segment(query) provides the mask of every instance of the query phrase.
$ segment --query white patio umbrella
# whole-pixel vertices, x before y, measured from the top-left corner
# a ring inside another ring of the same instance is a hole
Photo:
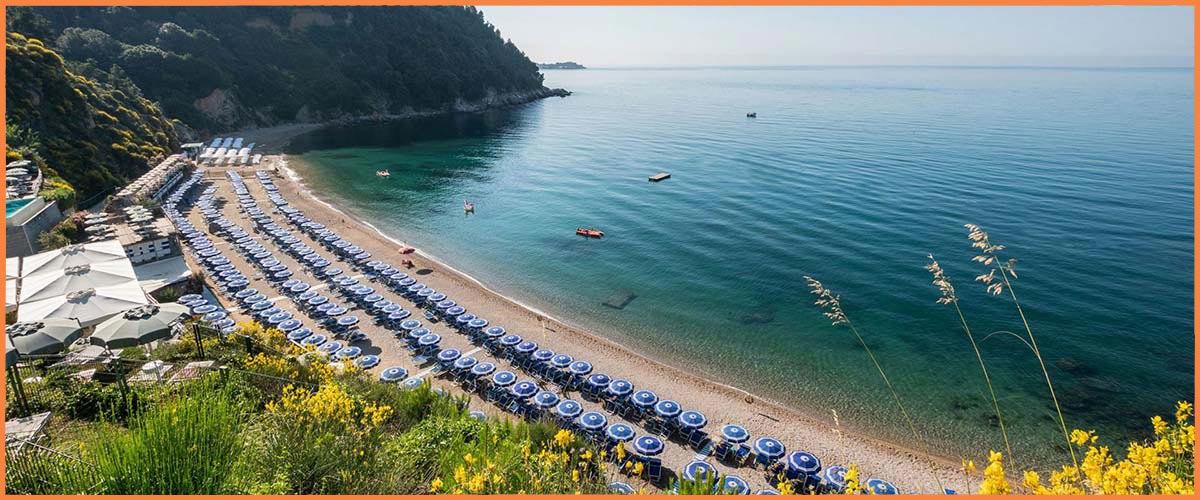
[[[114,239],[100,242],[70,245],[62,248],[25,257],[23,261],[21,276],[30,276],[48,270],[58,270],[85,264],[92,264],[117,260],[123,260],[127,257],[123,248],[118,241]]]
[[[70,319],[49,318],[34,322],[20,322],[6,327],[7,337],[19,352],[28,355],[52,354],[65,350],[68,346],[82,335],[83,330],[77,321]]]
[[[18,279],[14,278],[6,279],[5,310],[6,313],[17,309],[18,303],[18,294],[17,289]]]
[[[92,344],[104,346],[109,349],[136,346],[171,336],[171,327],[189,314],[188,307],[175,303],[165,303],[140,306],[126,311],[99,324],[90,338]]]
[[[22,303],[42,300],[80,290],[101,288],[122,285],[130,282],[137,283],[137,277],[129,260],[115,260],[88,264],[84,264],[55,269],[44,269],[32,274],[27,274],[22,279]]]
[[[21,276],[20,272],[22,259],[19,257],[10,257],[6,259],[5,269],[6,273],[6,279],[15,279]]]
[[[80,290],[42,300],[21,303],[18,313],[18,321],[33,321],[49,318],[74,318],[84,327],[94,325],[130,308],[149,303],[145,293],[136,282],[115,286]]]

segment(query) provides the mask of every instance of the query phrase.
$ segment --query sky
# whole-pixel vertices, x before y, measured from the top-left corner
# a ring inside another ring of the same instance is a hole
[[[1194,44],[1194,14],[1191,6],[975,7],[622,7],[483,6],[484,16],[536,62],[575,61],[590,67],[669,66],[888,65],[1168,66],[1192,67]]]

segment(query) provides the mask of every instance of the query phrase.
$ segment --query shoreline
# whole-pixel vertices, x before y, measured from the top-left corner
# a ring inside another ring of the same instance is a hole
[[[506,318],[493,322],[529,336],[530,328],[518,328],[516,323],[532,323],[542,328],[544,340],[554,339],[556,344],[570,346],[565,350],[578,354],[589,351],[597,353],[587,357],[601,371],[597,355],[614,360],[621,366],[614,376],[628,375],[635,385],[646,384],[647,379],[661,379],[650,387],[708,415],[711,424],[739,423],[751,429],[752,435],[761,436],[763,431],[790,446],[817,454],[826,464],[859,465],[865,477],[884,476],[907,492],[941,493],[936,477],[947,480],[959,474],[956,460],[923,452],[860,432],[834,430],[830,422],[805,410],[770,399],[643,354],[609,338],[594,333],[499,292],[469,274],[417,248],[412,257],[418,268],[429,270],[420,280],[449,293],[451,287],[435,278],[444,276],[466,290],[451,292],[454,297],[468,297],[494,303],[503,310],[497,314],[488,314],[488,318]],[[406,244],[355,214],[319,196],[305,183],[302,175],[284,161],[276,160],[277,176],[300,196],[288,198],[296,205],[316,205],[332,216],[327,223],[352,228],[357,225],[373,242],[367,246],[388,248],[393,251]],[[696,404],[686,404],[684,396],[701,401]],[[547,329],[556,335],[548,338]],[[838,454],[846,458],[837,461]],[[471,300],[472,306],[481,301]]]

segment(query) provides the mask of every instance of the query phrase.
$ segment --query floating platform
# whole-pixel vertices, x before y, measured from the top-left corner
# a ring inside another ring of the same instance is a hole
[[[602,304],[609,307],[620,310],[627,306],[630,303],[638,296],[630,290],[626,289],[617,289],[612,292]]]
[[[658,182],[670,178],[671,174],[666,172],[662,172],[649,176],[649,181],[654,182]]]

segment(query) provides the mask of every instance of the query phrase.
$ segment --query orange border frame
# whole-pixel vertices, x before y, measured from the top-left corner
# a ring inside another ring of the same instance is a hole
[[[472,2],[425,0],[390,1],[384,0],[119,0],[98,1],[94,0],[42,0],[18,1],[0,0],[2,6],[146,6],[169,5],[212,6],[284,6],[307,5],[337,6],[374,5],[487,5],[602,6],[820,6],[1037,6],[1168,5],[1193,7],[1193,197],[1193,336],[1197,337],[1197,311],[1200,307],[1200,287],[1196,279],[1196,270],[1200,265],[1200,248],[1196,243],[1196,222],[1200,217],[1196,187],[1200,176],[1196,172],[1196,159],[1200,154],[1200,143],[1196,142],[1195,131],[1200,121],[1200,108],[1194,92],[1200,85],[1195,69],[1200,58],[1194,49],[1200,44],[1195,28],[1200,20],[1199,0],[1172,1],[1168,0],[1112,0],[1102,1],[1080,0],[1003,0],[997,1],[975,0],[750,0],[739,2],[728,0],[483,0]],[[558,498],[566,495],[496,495],[492,499]],[[1200,400],[1195,383],[1200,358],[1194,351],[1193,380],[1193,402]],[[6,77],[6,55],[0,55],[0,80]],[[383,496],[322,496],[322,498],[379,498]],[[72,499],[78,496],[52,495],[43,498]],[[468,499],[473,495],[442,495],[449,498]],[[221,495],[206,498],[247,498],[241,496]],[[6,99],[0,102],[0,114],[6,113]],[[934,495],[908,495],[914,498],[939,498]],[[6,21],[6,10],[0,10],[0,21]],[[386,495],[393,498],[406,498],[414,495]],[[601,497],[622,498],[618,495],[596,495]],[[126,498],[155,498],[152,496],[131,496]],[[6,393],[6,386],[0,388],[0,397]],[[0,234],[0,243],[5,243],[5,236]],[[0,485],[4,485],[4,477],[0,473]],[[0,465],[4,465],[4,457],[0,455]],[[666,495],[651,495],[656,497],[671,498]],[[5,375],[4,369],[0,367],[0,376]],[[6,145],[1,137],[0,145]]]

